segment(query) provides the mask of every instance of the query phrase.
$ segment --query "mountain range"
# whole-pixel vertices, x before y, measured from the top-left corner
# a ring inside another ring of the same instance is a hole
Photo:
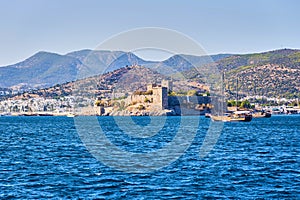
[[[29,89],[44,88],[97,75],[102,74],[126,67],[136,65],[143,66],[156,72],[168,77],[176,77],[176,73],[180,73],[191,80],[202,82],[201,77],[201,67],[205,66],[205,68],[212,66],[216,67],[221,71],[225,72],[226,93],[234,95],[237,86],[240,93],[247,95],[262,95],[266,96],[295,98],[300,97],[300,50],[290,49],[281,49],[262,53],[242,54],[221,54],[209,56],[175,55],[163,61],[147,61],[140,58],[133,53],[129,52],[115,51],[100,51],[84,50],[71,52],[65,55],[61,55],[48,52],[39,52],[27,59],[19,63],[8,66],[0,67],[0,88]],[[239,84],[235,85],[238,78]]]
[[[115,70],[124,67],[134,65],[139,65],[147,67],[164,74],[170,74],[183,71],[190,69],[195,65],[205,64],[213,62],[212,59],[218,60],[230,56],[227,54],[223,54],[210,56],[199,56],[179,55],[175,55],[164,61],[159,62],[147,61],[140,58],[133,53],[118,51],[102,51],[82,50],[69,53],[65,55],[60,55],[55,53],[45,52],[39,52],[19,63],[12,65],[0,67],[0,87],[5,88],[31,88],[33,89],[47,87],[96,75]],[[192,62],[188,62],[187,59],[192,60]]]

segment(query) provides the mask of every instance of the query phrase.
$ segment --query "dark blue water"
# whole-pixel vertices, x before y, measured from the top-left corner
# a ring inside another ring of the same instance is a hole
[[[255,119],[249,123],[225,123],[223,132],[213,150],[204,158],[199,158],[199,150],[209,125],[209,119],[202,118],[197,134],[190,148],[178,160],[163,168],[150,173],[135,174],[118,171],[106,166],[93,157],[82,142],[76,131],[73,119],[64,117],[0,117],[0,198],[36,199],[52,198],[93,199],[97,198],[116,199],[159,199],[163,198],[182,199],[222,198],[247,199],[300,199],[300,116],[274,116],[269,119]],[[127,149],[131,147],[134,152],[154,150],[163,146],[174,137],[172,123],[178,123],[178,118],[174,117],[167,120],[167,124],[159,135],[153,136],[153,141],[148,138],[143,142],[125,135],[118,128],[113,126],[111,117],[104,117],[100,119],[102,125],[111,130],[107,137],[120,147]],[[133,120],[142,126],[149,124],[149,118],[139,118]],[[191,116],[189,120],[194,120]]]

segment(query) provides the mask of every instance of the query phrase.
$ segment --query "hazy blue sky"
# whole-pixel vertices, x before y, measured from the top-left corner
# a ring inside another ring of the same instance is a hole
[[[109,37],[123,31],[141,27],[160,27],[172,29],[186,34],[202,45],[208,54],[224,53],[235,53],[258,52],[282,48],[300,48],[300,1],[296,0],[192,0],[143,0],[110,0],[104,1],[98,0],[84,0],[80,1],[72,0],[0,0],[0,66],[15,63],[28,57],[40,50],[54,52],[62,54],[72,51],[88,48],[92,49]]]

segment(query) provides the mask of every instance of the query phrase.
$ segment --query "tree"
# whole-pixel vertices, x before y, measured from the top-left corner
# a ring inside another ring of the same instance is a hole
[[[150,103],[151,101],[146,97],[144,100],[145,103]]]
[[[167,94],[170,96],[176,96],[177,94],[173,91],[172,91]]]
[[[144,110],[145,109],[144,105],[140,104],[138,107],[138,110]]]
[[[229,100],[228,102],[227,100],[227,105],[228,107],[232,107],[236,106],[236,101],[234,100]]]
[[[120,103],[120,110],[124,110],[125,108],[125,103],[126,102],[122,101]]]
[[[196,95],[197,91],[195,90],[190,90],[187,92],[187,96],[192,96]]]
[[[114,102],[113,105],[115,108],[119,108],[120,107],[120,103],[118,102]]]
[[[248,100],[244,100],[243,102],[242,100],[240,107],[245,108],[251,108],[251,105],[249,101]]]
[[[101,106],[101,101],[99,100],[98,99],[95,103],[96,106]]]

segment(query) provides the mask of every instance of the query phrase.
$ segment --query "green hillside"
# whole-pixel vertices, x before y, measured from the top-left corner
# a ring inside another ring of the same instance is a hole
[[[249,96],[263,96],[283,98],[295,98],[300,97],[300,51],[298,50],[282,49],[284,50],[279,50],[262,53],[232,56],[221,60],[217,63],[219,69],[226,72],[226,81],[225,79],[227,93],[234,94],[236,90],[236,81],[238,78],[239,82],[238,87],[239,93]]]

